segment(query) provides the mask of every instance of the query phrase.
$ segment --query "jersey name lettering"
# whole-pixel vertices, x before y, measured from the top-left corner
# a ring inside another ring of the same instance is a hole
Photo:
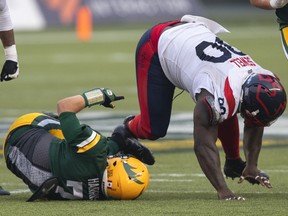
[[[99,182],[99,178],[96,178],[92,179],[88,179],[88,188],[89,200],[95,200],[99,199],[99,186],[100,186]]]
[[[256,65],[253,61],[249,56],[246,56],[242,57],[238,57],[231,60],[229,61],[238,67],[239,68],[249,66],[256,66]]]

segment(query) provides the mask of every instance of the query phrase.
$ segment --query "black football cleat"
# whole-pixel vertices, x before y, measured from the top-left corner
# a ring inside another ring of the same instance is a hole
[[[240,178],[244,169],[246,166],[246,162],[245,162],[241,159],[226,159],[224,167],[224,173],[227,178],[232,178],[232,179],[236,178]]]
[[[128,127],[129,122],[135,118],[135,117],[134,115],[130,115],[125,118],[123,123],[125,128],[126,137],[133,138],[131,137],[136,138],[130,131]]]
[[[153,165],[155,163],[155,159],[152,152],[147,147],[143,145],[135,138],[127,138],[125,141],[125,146],[122,151],[123,151],[124,154],[130,154],[134,156],[139,160],[144,163],[149,165]]]
[[[53,193],[56,189],[58,185],[58,181],[56,177],[51,177],[53,178],[48,179],[44,182],[42,184],[32,195],[27,201],[28,202],[32,202],[38,199],[42,199],[48,197],[49,194]]]
[[[10,195],[10,192],[9,192],[5,190],[0,186],[0,195]]]
[[[155,161],[154,157],[151,151],[145,146],[141,144],[137,138],[135,138],[125,126],[124,124],[117,126],[114,130],[110,139],[115,141],[119,145],[121,153],[132,155],[138,159],[142,162],[149,165],[154,165]]]
[[[149,165],[153,165],[155,163],[155,159],[152,153],[146,146],[142,145],[136,137],[132,134],[128,128],[128,124],[131,120],[135,118],[135,116],[131,115],[127,116],[123,122],[123,124],[116,127],[113,132],[112,135],[111,139],[117,142],[120,146],[120,151],[124,153],[124,154],[128,154],[132,155],[142,162]]]

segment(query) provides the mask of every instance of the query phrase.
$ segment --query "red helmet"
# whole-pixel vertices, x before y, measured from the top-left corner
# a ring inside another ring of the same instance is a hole
[[[278,79],[272,76],[264,74],[251,74],[242,86],[242,100],[240,104],[240,112],[241,116],[245,119],[245,123],[251,126],[269,126],[276,121],[278,117],[282,115],[286,107],[286,93],[284,88]]]

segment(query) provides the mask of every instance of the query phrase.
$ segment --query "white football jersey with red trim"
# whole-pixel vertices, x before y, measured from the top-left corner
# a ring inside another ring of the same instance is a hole
[[[236,48],[221,40],[202,23],[195,22],[179,25],[169,29],[163,32],[159,39],[158,48],[158,53],[161,65],[167,78],[177,87],[188,91],[195,102],[195,95],[201,91],[201,89],[205,89],[214,95],[216,109],[220,114],[220,122],[236,114],[240,101],[242,85],[248,76],[252,73],[268,74],[274,76],[273,73],[263,68],[254,61],[250,56],[245,54]]]

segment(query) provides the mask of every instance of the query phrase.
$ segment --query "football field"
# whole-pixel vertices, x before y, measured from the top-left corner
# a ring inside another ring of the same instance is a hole
[[[161,143],[161,145],[172,147],[168,150],[156,150],[154,154],[156,158],[156,164],[148,168],[150,172],[150,183],[148,189],[141,197],[136,200],[128,201],[101,201],[97,202],[89,201],[38,201],[31,203],[24,202],[32,195],[24,184],[6,170],[2,159],[0,165],[1,179],[0,184],[13,193],[9,196],[0,196],[0,202],[1,206],[0,215],[22,215],[24,216],[39,215],[45,216],[56,215],[141,215],[145,216],[150,215],[237,215],[241,216],[252,215],[276,215],[287,216],[287,203],[288,193],[287,188],[288,172],[287,145],[265,146],[262,151],[259,162],[259,166],[267,172],[271,176],[272,189],[267,189],[257,185],[251,185],[246,182],[238,184],[236,179],[232,180],[227,180],[229,186],[236,194],[245,197],[246,201],[219,201],[214,190],[201,171],[192,148],[191,142],[176,141],[173,143]],[[221,151],[222,165],[223,163],[223,152]]]
[[[162,215],[269,215],[287,215],[288,183],[288,143],[285,132],[286,120],[279,124],[266,131],[270,134],[264,140],[264,145],[259,160],[259,167],[264,170],[270,175],[273,188],[269,190],[260,186],[247,183],[238,184],[236,179],[227,181],[231,189],[237,194],[245,197],[246,201],[241,202],[235,201],[229,202],[217,200],[217,195],[199,167],[193,148],[192,131],[191,123],[174,125],[170,127],[167,138],[156,142],[143,142],[155,152],[156,164],[148,167],[150,174],[150,183],[148,189],[139,199],[131,201],[56,201],[25,203],[31,194],[23,183],[6,169],[4,159],[0,157],[0,185],[11,192],[11,196],[0,196],[0,215],[43,215]],[[20,77],[14,81],[0,83],[0,136],[1,142],[9,125],[16,117],[27,112],[56,111],[56,102],[61,98],[79,93],[97,87],[110,87],[116,94],[125,96],[125,100],[117,102],[114,110],[108,110],[102,107],[93,107],[85,110],[81,115],[83,121],[93,125],[108,134],[115,125],[122,121],[122,117],[129,113],[138,113],[138,107],[134,67],[134,54],[138,39],[149,25],[138,27],[95,27],[92,40],[88,42],[78,41],[72,29],[52,30],[40,32],[16,32],[16,39],[20,62]],[[280,37],[276,23],[264,25],[252,25],[226,26],[232,33],[219,35],[223,39],[250,55],[259,64],[277,74],[287,89],[288,83],[288,63],[281,48]],[[181,120],[172,118],[173,122],[189,120],[194,105],[188,94],[183,93],[175,100],[173,108],[173,117],[177,116]],[[219,145],[222,165],[224,163],[224,155]],[[187,131],[184,135],[179,136],[182,131]],[[177,95],[181,90],[176,90]]]

